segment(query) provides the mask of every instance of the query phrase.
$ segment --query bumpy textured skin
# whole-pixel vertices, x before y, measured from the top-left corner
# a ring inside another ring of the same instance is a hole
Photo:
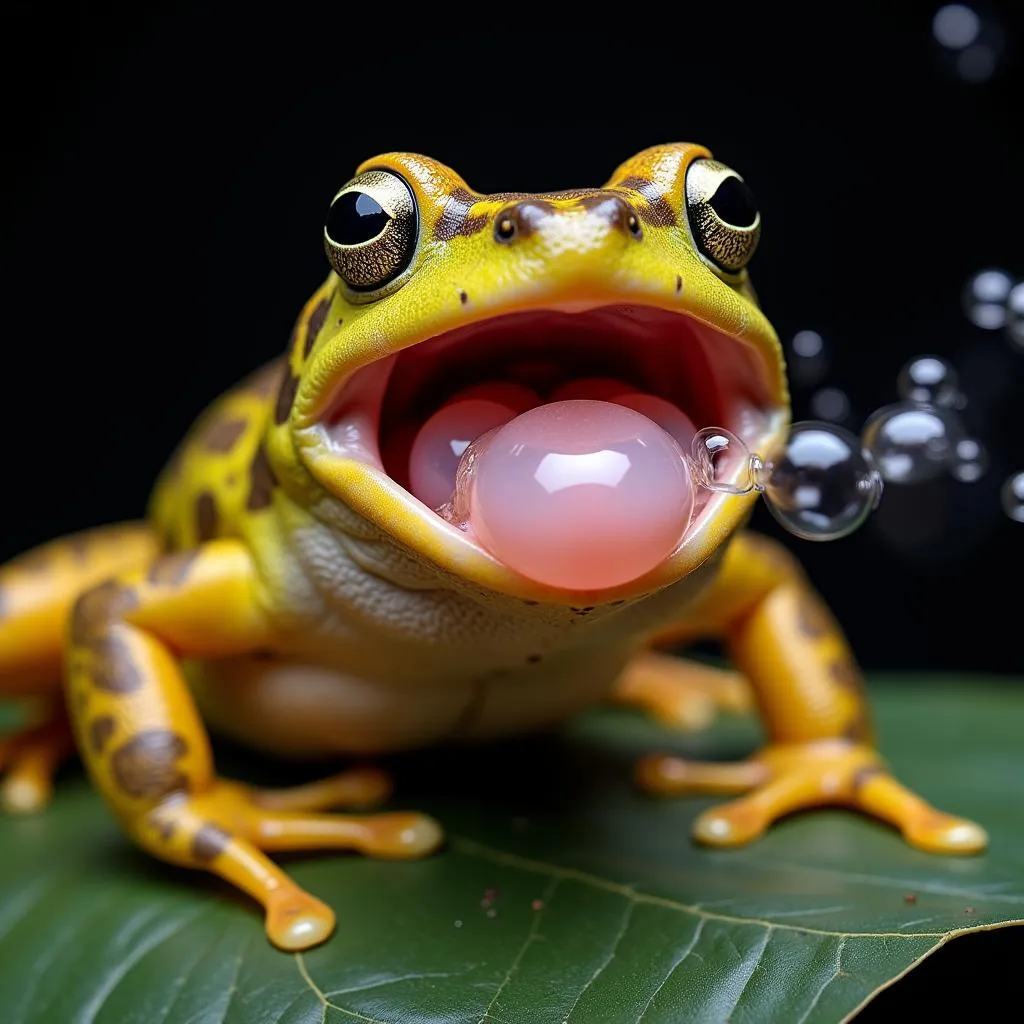
[[[295,885],[264,851],[345,847],[384,857],[423,856],[442,842],[439,825],[419,814],[331,815],[325,810],[368,805],[388,794],[387,779],[368,767],[289,792],[259,791],[216,777],[206,725],[280,754],[369,754],[455,739],[481,739],[551,724],[608,697],[644,708],[673,725],[698,726],[719,706],[743,709],[753,696],[769,734],[766,747],[742,765],[701,765],[655,755],[638,766],[637,780],[652,793],[747,793],[697,819],[695,837],[714,846],[747,842],[792,809],[843,802],[893,822],[915,846],[942,852],[972,852],[987,842],[979,826],[934,810],[891,778],[873,747],[859,671],[838,628],[790,556],[773,544],[742,532],[754,495],[729,500],[671,559],[643,579],[598,595],[560,593],[517,577],[494,560],[430,527],[399,486],[354,464],[324,458],[315,425],[338,379],[363,363],[460,324],[553,302],[638,301],[683,311],[755,346],[770,393],[788,411],[783,363],[776,335],[759,309],[745,272],[724,276],[701,259],[686,226],[683,179],[689,161],[709,153],[697,145],[670,145],[647,150],[620,167],[604,188],[537,196],[477,196],[450,169],[417,155],[387,154],[362,166],[394,169],[413,185],[421,220],[419,248],[400,286],[373,302],[354,301],[333,271],[301,311],[283,359],[255,373],[213,405],[185,440],[154,488],[149,520],[58,540],[0,568],[0,694],[40,698],[42,723],[4,742],[1,798],[8,810],[35,811],[47,803],[54,768],[75,746],[112,811],[135,841],[160,859],[217,873],[264,904],[268,937],[283,949],[302,949],[324,940],[334,927],[333,911]],[[724,638],[738,672],[718,676],[650,649],[705,637]],[[495,242],[495,219],[526,216],[515,246]],[[528,213],[541,208],[546,230],[531,232]],[[635,211],[642,237],[625,229],[626,212]]]

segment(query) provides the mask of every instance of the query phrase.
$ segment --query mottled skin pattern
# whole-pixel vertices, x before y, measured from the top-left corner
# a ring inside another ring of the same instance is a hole
[[[417,251],[397,285],[371,301],[358,301],[333,271],[301,312],[282,360],[258,371],[210,408],[174,455],[155,488],[149,520],[63,539],[22,556],[0,569],[0,694],[41,698],[43,723],[4,742],[2,799],[7,810],[36,810],[48,801],[54,767],[76,747],[109,807],[136,842],[162,860],[213,871],[263,903],[269,939],[286,950],[323,942],[335,925],[332,909],[300,890],[266,852],[346,847],[385,858],[423,856],[441,843],[440,826],[415,812],[346,816],[325,811],[372,804],[388,795],[388,779],[364,767],[291,791],[260,791],[216,776],[206,726],[272,751],[294,754],[371,753],[454,739],[479,739],[549,725],[610,696],[681,726],[704,723],[715,706],[743,708],[752,692],[769,737],[762,751],[741,764],[699,764],[656,755],[638,766],[638,781],[652,792],[745,794],[698,817],[694,835],[705,844],[724,846],[749,842],[788,811],[839,802],[889,820],[920,848],[943,852],[976,852],[987,840],[979,826],[932,809],[889,775],[874,748],[858,670],[842,634],[788,553],[742,531],[755,495],[724,500],[673,556],[640,580],[596,594],[559,591],[523,579],[457,537],[388,477],[327,450],[318,423],[338,383],[356,367],[451,328],[516,310],[594,301],[642,303],[687,314],[753,346],[778,413],[777,436],[788,424],[788,398],[778,341],[756,302],[745,271],[731,276],[715,270],[697,251],[687,227],[682,181],[689,161],[709,154],[695,145],[648,149],[619,168],[605,187],[550,194],[479,196],[450,170],[424,157],[390,153],[363,166],[390,169],[412,185],[420,218]],[[708,637],[724,640],[737,672],[717,674],[650,651],[660,644]]]

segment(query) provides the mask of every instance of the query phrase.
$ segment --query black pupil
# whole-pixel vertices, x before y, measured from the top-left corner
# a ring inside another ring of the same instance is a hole
[[[332,205],[329,212],[326,228],[328,238],[341,245],[356,245],[370,241],[381,233],[390,218],[377,201],[365,192],[351,191],[343,194]]]
[[[721,220],[726,223],[738,227],[752,227],[757,217],[757,209],[751,192],[747,185],[734,176],[729,176],[722,181],[710,201],[710,205]]]

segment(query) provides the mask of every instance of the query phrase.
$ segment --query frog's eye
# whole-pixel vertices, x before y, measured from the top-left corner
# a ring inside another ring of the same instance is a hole
[[[363,293],[373,293],[393,283],[410,264],[417,242],[417,216],[415,200],[411,190],[404,180],[395,174],[385,170],[370,170],[359,175],[341,189],[331,203],[324,230],[325,249],[330,265],[351,290]]]
[[[761,219],[750,189],[737,173],[722,163],[709,159],[697,159],[688,168],[685,187],[688,220],[695,241],[701,253],[718,268],[728,273],[737,273],[745,267],[754,254],[760,235]]]

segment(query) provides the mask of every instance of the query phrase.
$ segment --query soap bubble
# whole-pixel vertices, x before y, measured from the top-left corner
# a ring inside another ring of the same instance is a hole
[[[985,43],[980,43],[969,47],[957,56],[956,67],[960,77],[967,81],[977,83],[985,81],[991,78],[997,67],[998,55],[994,47]]]
[[[963,307],[968,318],[975,326],[988,330],[998,330],[1006,324],[1007,318],[1006,304],[1014,284],[1012,277],[1003,269],[991,268],[976,272],[966,283],[963,293]]]
[[[972,438],[963,438],[955,445],[951,473],[956,480],[965,483],[973,483],[980,479],[988,469],[988,456],[984,447],[976,440]]]
[[[1005,49],[1005,35],[999,24],[990,16],[979,14],[966,4],[947,4],[939,8],[932,20],[932,32],[943,56],[943,64],[960,79],[973,83],[986,82],[996,72]]]
[[[850,403],[844,392],[837,388],[827,387],[819,390],[811,397],[810,406],[814,415],[820,419],[835,422],[841,422],[849,416],[850,410]]]
[[[469,528],[470,506],[473,485],[480,457],[498,433],[500,428],[494,427],[483,433],[467,446],[460,458],[456,471],[455,486],[450,499],[436,510],[440,516],[465,532]]]
[[[1019,472],[1006,480],[1002,487],[1001,494],[1003,509],[1010,518],[1018,522],[1024,523],[1024,472]]]
[[[956,408],[962,404],[956,372],[948,362],[936,356],[926,355],[915,357],[907,362],[901,370],[897,380],[897,391],[902,400],[915,404],[929,405],[947,408]]]
[[[755,487],[755,478],[751,468],[751,455],[748,448],[735,434],[722,427],[706,427],[694,434],[691,448],[693,480],[696,484],[715,492],[737,495],[747,493]]]
[[[1024,351],[1024,282],[1019,282],[1011,290],[1006,301],[1006,332],[1011,344]]]
[[[811,330],[799,330],[793,337],[788,347],[788,357],[790,376],[794,384],[802,386],[811,386],[819,382],[827,370],[828,358],[823,339],[818,332]]]
[[[946,470],[954,458],[956,444],[963,437],[958,418],[949,411],[935,407],[899,403],[878,409],[867,421],[861,435],[862,443],[872,456],[883,478],[890,483],[910,484],[933,478]]]
[[[880,500],[882,487],[881,478],[870,457],[861,447],[860,441],[849,431],[828,423],[808,421],[793,425],[785,448],[766,462],[763,471],[765,501],[773,517],[791,533],[806,540],[823,541],[838,539],[851,533],[861,525]]]
[[[948,4],[941,7],[934,16],[932,25],[934,37],[943,46],[950,49],[962,49],[974,43],[980,33],[981,25],[978,15],[968,6],[961,4]]]

